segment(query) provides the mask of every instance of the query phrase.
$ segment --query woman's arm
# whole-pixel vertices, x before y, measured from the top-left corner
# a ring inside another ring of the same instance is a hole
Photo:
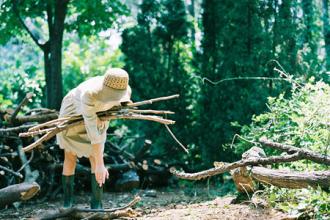
[[[93,155],[95,162],[95,177],[100,187],[105,183],[105,180],[109,178],[109,174],[107,170],[104,165],[103,154],[104,147],[103,144],[92,144],[93,151]]]
[[[88,93],[86,93],[82,96],[81,109],[84,120],[87,134],[91,142],[92,148],[92,156],[95,162],[95,174],[96,180],[101,187],[105,183],[105,179],[109,176],[108,172],[104,165],[103,157],[104,145],[104,137],[100,132],[97,127],[98,120],[94,103],[92,95]]]

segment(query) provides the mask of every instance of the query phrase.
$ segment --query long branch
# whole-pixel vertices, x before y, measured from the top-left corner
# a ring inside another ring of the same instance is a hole
[[[183,179],[192,180],[198,180],[212,176],[224,173],[239,167],[242,167],[250,165],[250,166],[255,165],[268,165],[276,163],[286,162],[290,162],[299,160],[302,157],[298,154],[300,153],[296,153],[291,155],[277,156],[273,156],[265,158],[249,159],[241,160],[231,163],[225,163],[221,166],[195,173],[187,173],[178,171],[173,168],[170,169],[170,172],[179,178]]]

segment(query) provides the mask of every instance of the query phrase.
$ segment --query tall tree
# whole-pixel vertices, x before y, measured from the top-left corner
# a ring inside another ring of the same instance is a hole
[[[0,9],[0,19],[3,23],[0,27],[0,32],[3,33],[0,38],[0,42],[6,42],[15,35],[19,35],[28,34],[34,42],[42,51],[44,55],[44,65],[46,84],[46,91],[47,107],[58,109],[60,106],[62,98],[62,53],[63,35],[65,30],[69,32],[76,32],[81,36],[86,36],[95,34],[108,29],[112,26],[118,17],[127,13],[126,7],[118,0],[94,1],[90,1],[84,0],[80,1],[58,0],[3,0]],[[48,30],[44,31],[44,25]]]
[[[193,85],[189,83],[189,73],[187,70],[190,66],[189,51],[190,39],[188,35],[190,24],[187,20],[187,16],[183,0],[144,0],[140,6],[140,11],[138,15],[138,25],[123,31],[123,42],[121,48],[125,56],[125,67],[130,73],[132,85],[134,89],[134,96],[138,99],[144,99],[169,94],[180,93],[180,99],[173,101],[171,106],[164,104],[163,108],[171,109],[177,113],[173,116],[177,123],[173,128],[178,137],[188,136],[190,122],[188,118],[192,111],[187,109],[190,102],[189,93]],[[174,148],[162,147],[170,144],[168,137],[164,134],[160,135],[164,130],[159,128],[147,126],[140,124],[135,128],[141,133],[156,141],[158,146],[157,153],[172,152]]]
[[[264,34],[262,30],[259,1],[252,0],[240,1],[230,1],[204,0],[202,20],[203,28],[202,50],[199,56],[201,61],[201,76],[216,81],[228,78],[256,76],[260,76],[264,74],[263,68],[259,68],[265,65],[269,56],[266,49],[262,48],[266,45]],[[251,115],[263,109],[263,103],[267,95],[267,91],[263,91],[268,87],[261,82],[229,81],[216,85],[204,84],[201,90],[202,93],[200,101],[200,119],[198,120],[199,132],[199,146],[201,146],[202,157],[206,165],[215,160],[228,160],[232,159],[233,155],[230,150],[225,150],[223,145],[229,142],[237,131],[237,128],[231,126],[231,122],[236,121],[241,124],[247,123]]]

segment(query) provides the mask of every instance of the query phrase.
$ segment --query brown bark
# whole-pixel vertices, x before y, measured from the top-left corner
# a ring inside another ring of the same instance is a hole
[[[288,170],[277,170],[265,168],[263,167],[256,166],[252,167],[241,167],[234,170],[231,173],[237,189],[238,191],[243,193],[249,192],[253,192],[257,190],[257,181],[265,184],[272,185],[279,187],[288,188],[306,188],[310,186],[316,188],[319,186],[326,188],[330,187],[330,171],[299,172],[292,171]],[[247,151],[242,155],[242,158],[249,159],[257,159],[266,156],[263,150],[257,147],[253,147]]]
[[[302,172],[296,172],[288,170],[278,170],[270,169],[262,167],[253,167],[250,172],[253,179],[260,182],[271,185],[284,188],[304,188],[311,187],[316,188],[319,186],[323,188],[327,188],[330,187],[330,171],[324,171]]]
[[[40,190],[40,186],[36,183],[32,183],[22,183],[9,186],[2,189],[0,189],[0,207],[11,204],[14,202],[22,200],[27,200],[31,198]]]
[[[245,159],[241,160],[231,163],[223,163],[223,165],[196,173],[188,173],[180,172],[176,170],[173,168],[171,168],[170,172],[174,174],[176,176],[182,179],[194,180],[198,180],[227,172],[236,168],[252,165],[267,165],[275,163],[296,161],[300,159],[300,156],[297,154],[291,154],[293,155],[277,156],[273,156],[265,158],[259,158]]]

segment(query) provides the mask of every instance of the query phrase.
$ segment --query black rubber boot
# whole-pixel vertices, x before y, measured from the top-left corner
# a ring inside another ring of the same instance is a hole
[[[96,174],[92,174],[91,177],[91,184],[92,192],[91,199],[91,203],[90,205],[91,209],[103,209],[102,201],[103,195],[103,184],[102,187],[100,187],[96,180],[95,175]]]
[[[66,208],[71,208],[73,205],[73,200],[74,182],[74,175],[68,176],[62,175],[62,184],[64,195],[64,203],[63,207]]]

